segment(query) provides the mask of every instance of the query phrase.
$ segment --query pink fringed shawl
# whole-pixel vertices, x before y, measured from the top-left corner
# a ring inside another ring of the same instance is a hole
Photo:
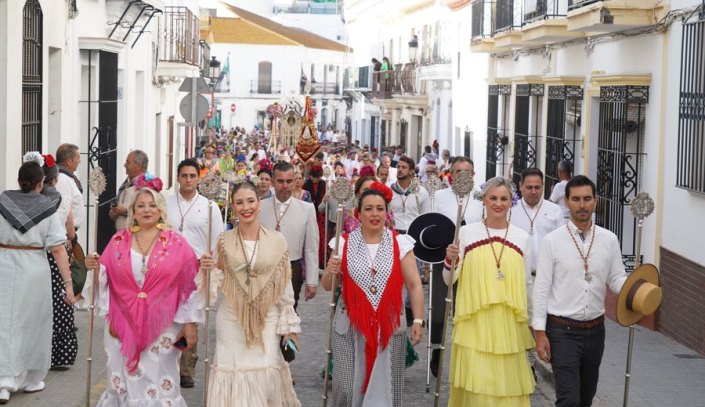
[[[196,289],[195,278],[198,268],[198,261],[188,242],[180,235],[170,230],[163,230],[148,260],[146,278],[141,289],[133,277],[131,258],[131,243],[132,235],[127,229],[117,232],[112,238],[101,257],[101,264],[107,269],[110,304],[107,318],[110,325],[121,341],[121,353],[128,358],[127,368],[131,372],[137,368],[141,352],[153,343],[160,333],[170,326],[180,305],[187,301],[192,292]]]

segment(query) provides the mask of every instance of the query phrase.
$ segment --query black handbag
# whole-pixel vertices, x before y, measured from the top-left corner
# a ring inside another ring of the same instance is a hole
[[[285,347],[287,343],[282,340],[280,340],[280,349],[285,361],[289,363],[294,360],[295,360],[295,353],[293,349]]]

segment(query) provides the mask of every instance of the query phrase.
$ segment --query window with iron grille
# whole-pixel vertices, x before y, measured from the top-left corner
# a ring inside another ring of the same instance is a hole
[[[486,179],[504,174],[505,160],[505,147],[508,143],[508,138],[506,134],[509,114],[509,103],[511,95],[511,85],[490,85],[488,95],[488,115],[486,157]],[[498,166],[500,170],[498,174]]]
[[[705,11],[701,11],[701,20],[684,24],[682,40],[678,140],[677,178],[676,186],[705,194],[705,76],[702,72],[705,72]]]
[[[23,30],[22,91],[22,154],[31,151],[42,151],[42,96],[43,14],[38,0],[27,0],[23,10]]]
[[[544,94],[544,85],[536,84],[522,84],[516,86],[514,140],[513,161],[512,168],[513,166],[512,177],[514,182],[517,186],[521,178],[522,171],[528,168],[537,166],[537,162],[539,147],[539,142],[541,135],[543,96]]]
[[[575,166],[575,153],[579,150],[581,119],[581,113],[583,97],[583,90],[578,86],[549,86],[548,91],[547,128],[546,140],[545,181],[545,199],[550,198],[553,187],[560,182],[557,175],[558,163],[562,160],[568,160]]]
[[[635,256],[635,235],[637,223],[629,209],[630,202],[640,190],[642,166],[645,155],[643,151],[644,137],[645,110],[649,95],[649,88],[644,86],[613,86],[600,88],[597,158],[597,177],[596,182],[597,205],[595,211],[595,219],[597,224],[615,233],[620,241],[623,260],[628,271],[633,271]]]

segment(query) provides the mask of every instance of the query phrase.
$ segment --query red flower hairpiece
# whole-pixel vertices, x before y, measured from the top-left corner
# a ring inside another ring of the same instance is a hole
[[[380,182],[373,182],[369,187],[369,189],[375,190],[381,193],[387,204],[391,203],[393,197],[393,193],[391,189],[382,183]]]
[[[45,154],[41,156],[43,157],[45,161],[45,165],[49,168],[53,168],[55,164],[55,160],[53,156],[50,154]]]
[[[375,176],[375,172],[373,168],[370,166],[363,166],[359,174],[361,177],[364,176]]]

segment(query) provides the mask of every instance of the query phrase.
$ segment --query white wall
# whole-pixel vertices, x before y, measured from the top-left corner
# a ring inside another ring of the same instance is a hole
[[[682,26],[678,21],[672,27],[668,35],[669,50],[667,54],[668,64],[666,95],[667,100],[664,107],[665,131],[663,170],[663,200],[661,245],[665,248],[698,264],[705,265],[705,252],[703,248],[703,240],[700,236],[705,228],[705,195],[699,194],[675,187],[677,174],[678,152],[678,145],[677,140],[678,128],[679,92]],[[673,7],[678,3],[687,3],[679,6],[691,5],[693,1],[674,2]]]

